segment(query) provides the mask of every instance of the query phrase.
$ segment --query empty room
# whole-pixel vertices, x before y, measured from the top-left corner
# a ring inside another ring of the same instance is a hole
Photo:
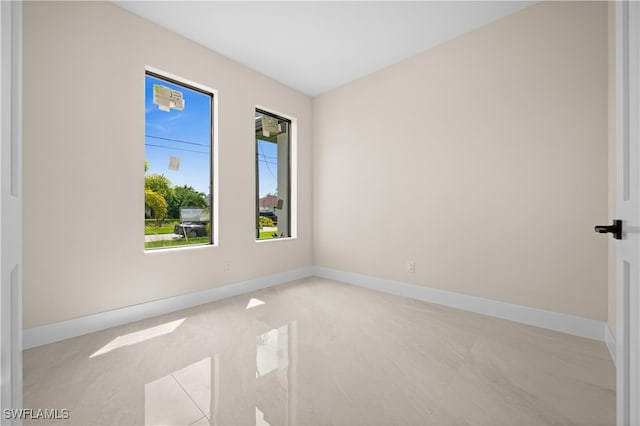
[[[1,128],[2,383],[0,397],[4,425],[639,425],[640,262],[639,3],[631,2],[572,1],[330,2],[2,1]]]

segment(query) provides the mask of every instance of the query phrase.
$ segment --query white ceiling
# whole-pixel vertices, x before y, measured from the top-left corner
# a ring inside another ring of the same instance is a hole
[[[117,5],[205,46],[248,67],[311,96],[318,95],[423,51],[448,40],[531,5],[534,1],[440,1],[388,2],[370,1],[348,2],[289,2],[147,1],[114,1]]]

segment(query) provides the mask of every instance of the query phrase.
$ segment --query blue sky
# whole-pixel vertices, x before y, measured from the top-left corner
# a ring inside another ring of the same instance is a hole
[[[211,98],[204,94],[147,75],[145,89],[145,158],[149,164],[148,174],[162,174],[169,178],[174,185],[188,185],[194,187],[197,191],[209,194],[209,177],[211,125]],[[158,106],[153,103],[153,84],[162,85],[181,92],[185,101],[185,106],[182,112],[172,109],[168,112],[160,110]],[[180,161],[179,171],[169,170],[169,160],[171,156],[179,157]]]
[[[186,185],[194,187],[197,191],[209,194],[209,176],[211,124],[211,98],[205,94],[147,75],[145,89],[145,158],[149,164],[148,174],[161,174],[170,179],[173,185]],[[273,143],[258,141],[259,175],[260,179],[259,190],[260,197],[277,191],[277,146]],[[159,84],[182,92],[185,103],[183,111],[171,110],[167,112],[161,110],[153,102],[153,84]],[[180,158],[179,171],[169,170],[169,161],[171,156]],[[255,122],[249,121],[247,125],[253,127]],[[253,163],[254,158],[246,159]]]
[[[277,194],[277,144],[259,139],[257,146],[259,178],[259,195],[261,198],[268,194]]]

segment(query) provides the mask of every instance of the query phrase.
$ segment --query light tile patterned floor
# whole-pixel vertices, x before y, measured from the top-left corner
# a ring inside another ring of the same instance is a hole
[[[28,408],[69,408],[70,419],[55,421],[28,421],[24,424],[129,425],[279,425],[614,425],[615,415],[615,370],[604,343],[400,297],[393,296],[319,278],[312,278],[24,351],[24,405]]]

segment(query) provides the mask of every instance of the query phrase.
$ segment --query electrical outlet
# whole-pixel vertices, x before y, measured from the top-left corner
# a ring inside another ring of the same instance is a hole
[[[408,260],[406,263],[406,269],[408,273],[415,273],[415,261],[411,260]]]
[[[231,269],[231,263],[229,262],[225,262],[224,265],[224,270],[225,272],[229,272]]]

